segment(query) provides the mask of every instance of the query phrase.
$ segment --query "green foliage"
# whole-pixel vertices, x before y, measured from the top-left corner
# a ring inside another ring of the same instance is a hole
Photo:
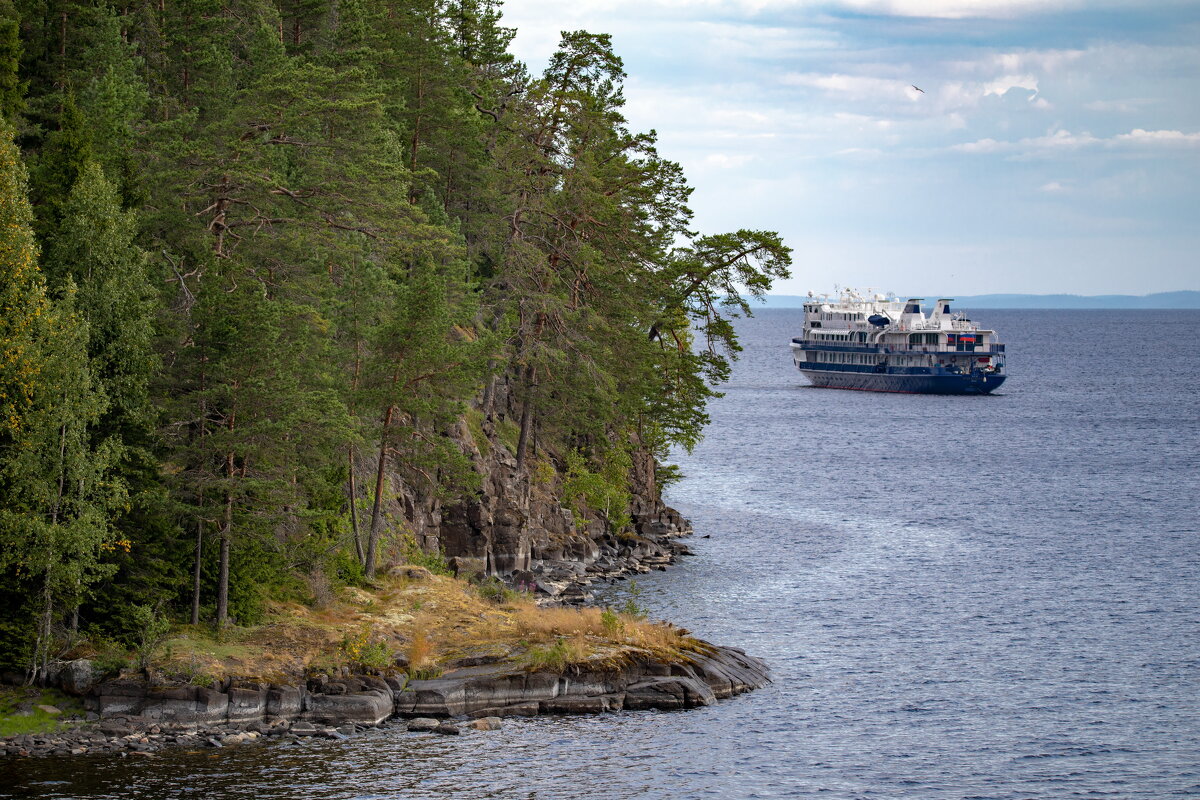
[[[601,624],[606,633],[611,636],[615,636],[623,630],[624,624],[618,614],[606,606],[601,612]]]
[[[363,625],[359,630],[344,637],[339,647],[340,656],[348,663],[363,671],[379,671],[392,665],[392,656],[386,642],[373,631],[369,625]]]
[[[526,656],[527,665],[531,671],[543,671],[559,673],[563,672],[570,662],[571,651],[566,639],[558,638],[552,644],[531,646]]]
[[[648,615],[648,611],[640,602],[642,591],[636,582],[631,580],[628,589],[629,596],[626,600],[619,608],[619,614],[635,620],[644,620]]]
[[[512,602],[521,596],[521,592],[510,587],[497,576],[489,576],[475,583],[475,590],[480,597],[496,604],[501,605]]]
[[[91,660],[101,675],[107,678],[119,676],[123,671],[133,666],[134,662],[126,648],[117,642],[106,639],[101,639],[96,643],[97,651]]]
[[[631,131],[624,117],[624,66],[604,33],[566,32],[542,75],[533,75],[507,51],[515,32],[501,25],[498,1],[252,0],[88,5],[0,0],[0,447],[0,601],[0,665],[37,665],[67,641],[70,626],[137,645],[143,608],[164,619],[186,619],[194,601],[202,618],[248,623],[260,618],[269,599],[306,597],[305,578],[352,584],[373,578],[380,543],[396,544],[412,562],[448,573],[443,553],[427,554],[409,537],[396,541],[410,495],[451,504],[480,490],[482,477],[456,437],[463,420],[478,452],[495,461],[515,456],[518,477],[546,492],[562,482],[565,503],[602,518],[618,536],[628,529],[631,474],[645,475],[643,458],[696,444],[738,346],[732,321],[790,267],[790,252],[775,233],[751,230],[713,235],[693,233],[683,170],[657,153],[655,134]]]
[[[169,636],[172,624],[151,605],[134,605],[129,610],[131,621],[137,632],[135,647],[138,669],[147,670],[157,651]]]
[[[483,414],[477,409],[469,406],[464,413],[469,432],[476,447],[482,456],[487,457],[491,451],[491,443],[483,428]]]
[[[358,560],[350,553],[339,548],[331,555],[330,564],[333,574],[341,584],[349,586],[361,586],[365,584],[365,574],[362,562]]]
[[[0,442],[7,443],[20,431],[24,417],[31,406],[41,367],[37,351],[37,338],[48,312],[43,279],[37,265],[39,251],[32,232],[33,214],[27,198],[27,173],[12,139],[13,131],[6,123],[0,122],[0,221],[0,293],[0,375],[0,438]]]
[[[539,458],[534,460],[530,471],[532,479],[535,485],[542,486],[552,486],[558,474],[553,465],[548,459],[543,458]]]
[[[80,700],[54,690],[2,687],[0,691],[0,739],[23,734],[45,734],[73,725],[63,717],[82,716],[83,710]],[[41,705],[53,706],[64,713],[57,715],[39,709]]]
[[[9,367],[0,380],[9,417],[0,437],[0,569],[10,569],[34,587],[38,595],[36,633],[30,668],[33,676],[45,668],[56,646],[58,614],[78,607],[87,586],[115,569],[103,557],[115,538],[110,520],[126,503],[125,485],[113,473],[124,448],[114,439],[95,440],[92,433],[109,402],[95,380],[87,354],[89,326],[77,311],[74,283],[68,281],[57,304],[47,305],[29,231],[30,216],[23,190],[23,170],[8,139],[0,143],[0,210],[8,211],[6,240],[0,243],[0,270],[5,273],[6,292],[1,300],[7,325],[2,334]]]
[[[631,461],[629,454],[622,446],[608,448],[603,454],[597,469],[593,471],[587,460],[578,450],[567,453],[567,469],[563,485],[564,498],[575,506],[577,513],[582,516],[588,508],[599,513],[606,522],[610,531],[616,533],[624,529],[630,522],[629,507],[631,500],[629,489],[629,472]]]
[[[25,87],[19,76],[19,69],[22,52],[21,42],[19,36],[19,15],[10,0],[0,0],[0,120],[13,120],[23,110]]]
[[[416,566],[424,567],[434,574],[451,576],[453,572],[448,563],[444,554],[440,549],[436,552],[428,552],[420,545],[412,534],[406,533],[400,537],[400,548],[401,554],[406,563]]]

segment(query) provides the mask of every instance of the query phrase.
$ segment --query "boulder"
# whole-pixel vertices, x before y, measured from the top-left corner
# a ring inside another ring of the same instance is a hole
[[[266,715],[270,717],[285,718],[293,718],[300,715],[304,709],[304,692],[301,687],[295,686],[273,685],[266,691]]]
[[[338,723],[354,722],[375,725],[391,716],[394,708],[391,691],[379,690],[371,690],[357,693],[339,695],[321,694],[312,694],[307,697],[305,714],[309,719]]]
[[[581,696],[567,695],[540,702],[539,707],[540,712],[544,714],[595,714],[621,710],[624,705],[625,694],[609,694],[589,696]]]
[[[448,722],[442,722],[435,728],[433,732],[443,735],[461,735],[461,728],[456,724]]]
[[[629,710],[640,710],[653,708],[664,709],[680,709],[711,705],[716,699],[714,694],[707,684],[691,678],[671,677],[673,678],[656,678],[631,685],[626,689],[624,707]]]
[[[79,696],[85,695],[97,685],[99,684],[103,677],[103,673],[93,661],[86,659],[77,659],[70,661],[64,662],[58,674],[58,683],[64,692]]]
[[[318,733],[318,729],[310,722],[304,720],[300,720],[292,724],[290,728],[291,733],[298,736],[313,736]]]
[[[471,729],[482,731],[488,731],[499,730],[502,725],[501,719],[496,716],[486,716],[474,720],[468,724]]]
[[[180,687],[154,687],[147,689],[138,710],[143,717],[155,720],[170,720],[183,723],[219,723],[227,720],[230,704],[230,695],[208,687],[184,686]],[[101,716],[110,716],[113,712],[111,703],[100,709]]]
[[[407,730],[420,732],[427,731],[432,731],[436,729],[440,723],[440,720],[426,717],[418,717],[407,721]]]
[[[86,699],[86,704],[89,709],[98,713],[103,717],[107,717],[139,713],[145,699],[147,688],[145,684],[138,681],[119,679],[100,684]]]
[[[268,698],[268,690],[262,689],[239,688],[235,687],[228,691],[228,702],[227,719],[231,722],[246,722],[264,719],[267,712]]]

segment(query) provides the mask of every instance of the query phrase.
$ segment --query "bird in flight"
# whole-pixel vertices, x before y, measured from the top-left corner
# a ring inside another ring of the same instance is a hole
[[[918,92],[922,93],[926,93],[922,89],[914,85],[909,85]]]

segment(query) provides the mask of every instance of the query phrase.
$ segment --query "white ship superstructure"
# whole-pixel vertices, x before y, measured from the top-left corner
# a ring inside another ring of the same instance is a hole
[[[865,295],[847,288],[835,299],[811,296],[804,306],[803,334],[791,341],[794,363],[815,385],[821,387],[921,393],[989,393],[1004,381],[1004,347],[993,330],[981,328],[970,320],[951,310],[951,298],[938,299],[927,317],[922,310],[922,298],[898,299],[880,294]]]

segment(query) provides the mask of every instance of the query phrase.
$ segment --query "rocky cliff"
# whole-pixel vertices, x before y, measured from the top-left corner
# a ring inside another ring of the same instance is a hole
[[[470,458],[482,481],[475,496],[446,503],[419,489],[401,464],[391,471],[389,497],[396,498],[385,507],[392,531],[411,534],[427,552],[443,551],[458,575],[496,575],[563,601],[587,599],[586,587],[591,581],[661,568],[688,550],[676,539],[692,532],[688,521],[663,503],[655,475],[655,458],[643,449],[633,448],[629,479],[631,523],[615,533],[598,514],[570,507],[563,502],[563,478],[556,454],[544,448],[522,468],[515,457],[515,428],[509,415],[473,408],[449,433]],[[487,405],[504,408],[508,403],[502,385]]]

